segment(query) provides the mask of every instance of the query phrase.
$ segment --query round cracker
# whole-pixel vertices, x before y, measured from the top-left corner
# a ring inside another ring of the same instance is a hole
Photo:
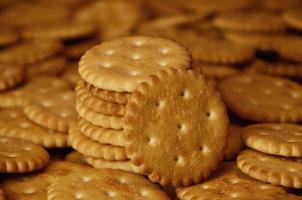
[[[285,24],[280,15],[280,14],[275,13],[267,10],[262,10],[256,9],[258,10],[244,11],[235,11],[218,15],[213,21],[214,25],[220,28],[228,30],[240,31],[259,32],[264,32],[283,31],[285,28]]]
[[[108,161],[100,158],[96,158],[88,156],[84,156],[85,161],[90,165],[97,169],[111,169],[122,170],[128,172],[139,174],[139,170],[138,167],[133,164],[130,160],[122,161]]]
[[[290,80],[282,78],[253,74],[240,74],[234,76],[228,77],[220,82],[218,85],[219,90],[230,111],[243,118],[255,121],[264,122],[296,122],[302,120],[302,110],[300,109],[302,104],[302,87],[298,84]]]
[[[85,83],[87,91],[88,91],[92,94],[103,100],[108,102],[122,104],[126,104],[128,101],[130,94],[131,93],[125,92],[118,92],[106,90],[101,89],[97,88],[90,84],[86,83]]]
[[[284,188],[276,186],[261,182],[253,179],[247,176],[241,172],[237,168],[232,162],[223,162],[219,167],[210,179],[200,184],[188,187],[180,188],[177,189],[177,194],[180,200],[207,199],[221,199],[225,200],[240,199],[248,200],[263,199],[269,200],[282,199],[297,200],[298,198],[291,194],[288,194]]]
[[[302,18],[301,9],[299,8],[294,8],[296,9],[292,9],[285,11],[284,15],[283,13],[283,18],[287,24],[288,25],[291,27],[295,28],[299,30],[302,30]]]
[[[74,173],[67,176],[59,179],[52,184],[48,189],[47,200],[58,200],[62,199],[66,200],[81,199],[95,199],[110,200],[114,198],[117,199],[139,199],[137,200],[145,199],[154,200],[152,199],[163,200],[168,200],[169,198],[166,194],[155,185],[142,176],[130,173],[124,172],[120,170],[104,169],[90,169],[86,171],[85,170],[85,174]]]
[[[133,92],[139,83],[143,81],[149,75],[162,69],[167,69],[168,67],[179,68],[189,68],[191,64],[191,56],[187,49],[172,40],[157,37],[143,36],[132,36],[113,40],[101,43],[100,45],[94,47],[86,52],[79,63],[79,73],[84,80],[98,88],[120,92]]]
[[[1,70],[0,79],[0,91],[3,91],[13,87],[20,83],[24,80],[24,68],[20,66],[16,65],[4,64],[0,64],[0,72]]]
[[[123,117],[110,115],[106,115],[98,112],[96,112],[84,106],[78,101],[76,103],[76,109],[80,117],[83,118],[91,123],[96,126],[100,126],[104,128],[114,129],[118,130],[123,129]]]
[[[243,129],[242,133],[242,138],[245,144],[249,147],[256,150],[266,153],[274,155],[278,155],[288,157],[302,157],[302,126],[291,124],[279,124],[261,124],[251,125]]]
[[[93,110],[93,111],[98,112],[103,114],[112,115],[123,116],[125,112],[125,105],[123,105],[116,103],[107,102],[99,98],[92,94],[86,89],[85,82],[81,80],[82,81],[79,81],[75,89],[76,96],[78,101],[86,107]]]
[[[40,94],[51,93],[55,91],[64,91],[71,90],[71,85],[66,81],[62,79],[56,77],[50,76],[43,76],[39,77],[34,78],[24,85],[20,87],[15,88],[15,89],[4,92],[0,94],[0,107],[5,108],[9,108],[21,106],[25,101],[28,97],[34,94]]]
[[[0,188],[0,200],[5,200],[5,195],[4,191]]]
[[[227,147],[224,153],[224,160],[231,160],[235,158],[240,151],[244,146],[244,144],[242,140],[241,139],[242,131],[242,127],[231,123],[228,129],[229,133],[228,144],[227,142]]]
[[[34,95],[26,100],[22,107],[26,116],[31,120],[41,126],[57,131],[67,133],[72,126],[76,124],[76,120],[77,114],[75,108],[75,97],[74,92],[70,91],[65,91],[63,92],[57,92],[41,94]]]
[[[24,175],[10,179],[5,180],[1,185],[5,192],[8,199],[16,199],[21,200],[25,199],[36,200],[43,200],[47,199],[47,189],[55,180],[59,178],[64,177],[73,172],[78,173],[84,174],[87,169],[90,169],[90,167],[73,163],[61,161],[52,161],[46,168],[41,171],[34,173]]]
[[[13,64],[22,65],[33,64],[39,61],[41,61],[57,53],[61,50],[62,46],[61,45],[58,41],[52,40],[41,40],[43,41],[38,40],[36,41],[29,41],[21,43],[15,46],[10,47],[0,52],[0,62],[5,63],[9,63]]]
[[[26,66],[26,73],[28,78],[31,78],[35,76],[46,75],[58,75],[62,72],[63,72],[66,66],[67,62],[65,58],[63,57],[57,56],[59,57],[53,57],[31,65]]]
[[[246,174],[256,179],[261,181],[270,183],[274,185],[280,185],[286,187],[301,189],[302,187],[302,159],[290,159],[282,157],[273,156],[256,151],[252,150],[246,150],[241,152],[237,158],[237,165],[240,170]]]
[[[29,172],[40,169],[47,165],[49,161],[49,157],[48,152],[41,147],[37,145],[20,140],[11,138],[4,137],[0,137],[0,173],[22,173]]]
[[[101,144],[89,138],[84,135],[79,131],[78,127],[75,127],[70,130],[69,135],[69,141],[72,147],[81,153],[87,156],[90,156],[98,158],[102,158],[106,160],[121,160],[119,161],[127,160],[128,158],[124,147],[122,147],[110,145]]]
[[[98,142],[102,144],[109,144],[111,145],[124,147],[125,145],[125,134],[123,130],[106,129],[98,126],[96,126],[82,118],[80,118],[78,124],[80,131],[85,135],[93,140]]]
[[[19,139],[39,145],[48,148],[59,148],[68,146],[67,139],[67,135],[49,130],[43,128],[39,126],[27,119],[22,110],[18,108],[13,109],[4,109],[0,111],[0,136],[2,136]]]
[[[1,29],[0,32],[0,47],[6,46],[15,42],[19,39],[19,35],[15,30],[11,30],[7,28],[3,29]]]
[[[191,71],[170,68],[155,75],[151,75],[146,82],[142,83],[132,95],[126,107],[124,126],[126,134],[126,151],[132,162],[139,167],[141,173],[148,175],[149,179],[154,182],[158,182],[163,185],[171,184],[175,186],[186,185],[199,182],[203,179],[209,176],[210,172],[215,169],[219,161],[222,159],[228,136],[227,132],[228,120],[223,102],[222,102],[218,93],[210,82],[207,82],[203,76],[195,74]]]
[[[26,27],[23,31],[22,34],[24,38],[31,39],[53,39],[70,40],[74,39],[74,40],[86,37],[93,34],[95,30],[95,28],[93,24],[85,23],[78,22],[70,20],[62,20],[64,21],[59,21],[54,23],[42,24],[35,25]]]

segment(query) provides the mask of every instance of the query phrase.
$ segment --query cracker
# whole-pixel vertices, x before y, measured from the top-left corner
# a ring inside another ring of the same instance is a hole
[[[29,200],[43,200],[47,199],[47,189],[52,182],[59,178],[64,177],[73,172],[78,173],[84,174],[86,170],[91,168],[86,166],[68,162],[60,161],[52,161],[46,168],[41,171],[34,173],[23,175],[19,177],[16,177],[12,179],[8,179],[1,184],[2,187],[5,192],[8,199]]]
[[[79,81],[75,89],[76,96],[78,101],[82,104],[88,108],[100,113],[110,115],[123,116],[125,112],[125,105],[119,105],[121,104],[107,102],[95,96],[87,91],[86,87],[85,86],[85,82],[83,81]]]
[[[0,200],[5,200],[5,196],[4,192],[0,187]]]
[[[265,0],[267,1],[262,1],[261,4],[263,6],[266,8],[275,10],[280,11],[285,11],[283,10],[288,9],[302,6],[302,4],[300,0],[283,1],[275,0]]]
[[[47,200],[57,200],[62,199],[66,200],[81,199],[101,199],[105,200],[116,199],[142,199],[151,200],[155,199],[160,200],[169,200],[169,197],[161,190],[156,185],[152,183],[142,176],[129,173],[118,170],[106,169],[90,169],[86,171],[85,170],[85,174],[73,173],[63,178],[61,178],[54,182],[48,189]]]
[[[246,67],[245,72],[252,73],[266,74],[271,75],[282,76],[291,78],[295,78],[302,77],[302,64],[289,63],[283,62],[271,63],[259,60],[257,60],[253,62],[253,63]]]
[[[252,150],[246,150],[241,152],[237,158],[237,166],[243,173],[247,174],[253,178],[261,181],[270,183],[274,185],[279,185],[292,188],[301,189],[302,187],[302,159],[290,159],[282,157],[273,156],[256,151]]]
[[[251,125],[243,129],[242,133],[242,138],[246,145],[251,148],[262,152],[274,155],[278,155],[288,157],[302,157],[302,126],[291,124],[281,124],[275,123],[277,124],[261,124]]]
[[[231,124],[228,129],[229,133],[228,144],[227,142],[227,147],[224,153],[224,160],[231,160],[235,158],[240,151],[244,146],[244,144],[242,140],[241,139],[242,131],[242,127],[234,124]]]
[[[81,164],[87,164],[86,160],[84,158],[83,154],[80,153],[76,151],[71,151],[73,152],[68,153],[65,158],[64,160],[70,162]]]
[[[280,14],[275,13],[271,11],[258,9],[257,10],[245,11],[235,11],[218,15],[213,21],[214,25],[215,25],[219,28],[221,28],[227,30],[239,31],[260,32],[264,32],[283,31],[285,28],[285,23],[284,23]]]
[[[0,34],[0,47],[6,46],[11,44],[17,41],[18,41],[19,37],[19,33],[18,35],[17,32],[13,30],[11,30],[7,28],[4,30],[5,29],[1,29]]]
[[[100,27],[98,31],[101,39],[106,40],[124,36],[129,35],[132,30],[139,20],[141,14],[138,2],[134,1],[120,0],[113,0],[111,1],[101,1],[93,2],[79,9],[78,10],[75,15],[75,19],[82,22],[87,23],[95,23],[96,27]],[[126,15],[122,13],[128,13]]]
[[[84,106],[83,106],[78,100],[76,104],[76,109],[80,117],[83,118],[91,123],[96,126],[100,126],[104,128],[109,128],[118,130],[123,129],[123,117],[110,115],[106,115],[101,113],[96,112]]]
[[[0,137],[0,153],[1,151],[0,160],[0,173],[23,173],[32,171],[40,169],[47,165],[49,160],[49,156],[46,150],[41,147],[40,146],[16,139],[4,137]]]
[[[56,77],[48,76],[40,76],[42,77],[37,77],[31,80],[26,84],[20,87],[15,88],[11,90],[4,92],[0,94],[0,107],[4,108],[8,108],[21,106],[28,97],[29,96],[33,94],[43,94],[52,92],[57,91],[64,91],[71,90],[71,86],[68,82]]]
[[[108,102],[122,104],[126,104],[130,95],[130,93],[126,92],[118,92],[106,90],[101,89],[97,88],[90,84],[85,83],[86,87],[87,90],[92,94],[98,97],[103,100]]]
[[[178,68],[189,68],[192,63],[190,53],[183,46],[171,40],[157,37],[143,36],[132,36],[113,40],[101,43],[100,45],[94,47],[86,52],[79,63],[79,73],[84,80],[98,88],[120,92],[133,92],[139,83],[143,81],[149,75],[162,69],[165,69],[169,67]]]
[[[23,81],[25,77],[24,74],[24,68],[20,66],[7,64],[0,64],[0,73],[1,71],[0,78],[0,91],[3,91],[11,88],[15,86]]]
[[[20,65],[24,65],[33,64],[39,61],[41,61],[59,52],[62,47],[60,43],[57,41],[51,40],[43,41],[29,41],[21,43],[15,46],[10,47],[0,52],[0,62],[4,63],[8,63]]]
[[[30,39],[54,39],[69,40],[82,38],[87,37],[93,34],[95,30],[95,28],[93,24],[85,23],[78,22],[70,20],[62,20],[64,21],[53,22],[55,23],[41,24],[26,27],[22,32],[22,36],[25,38]]]
[[[162,71],[149,77],[146,82],[140,84],[137,90],[132,95],[126,107],[124,126],[126,134],[126,151],[132,162],[139,167],[140,173],[147,175],[151,181],[158,182],[163,185],[171,184],[175,186],[188,185],[199,182],[203,179],[209,176],[210,172],[215,169],[218,163],[222,159],[226,144],[228,135],[227,131],[228,121],[224,105],[218,93],[211,83],[207,82],[203,76],[194,74],[192,71],[171,68],[166,71]]]
[[[283,13],[283,18],[287,24],[288,25],[291,27],[296,28],[294,29],[302,30],[302,18],[301,9],[299,8],[295,8],[297,9],[292,9],[285,11],[284,15]]]
[[[47,129],[45,129],[39,126],[27,119],[22,110],[18,108],[12,109],[2,109],[0,112],[0,136],[8,137],[13,138],[19,139],[39,145],[48,148],[53,148],[66,147],[68,146],[67,141],[67,135]]]
[[[121,170],[134,173],[139,174],[139,170],[138,167],[133,164],[130,160],[122,161],[108,161],[100,158],[96,158],[87,156],[84,156],[85,161],[90,165],[97,169],[112,169]]]
[[[84,119],[80,118],[78,124],[80,131],[85,135],[93,140],[98,142],[102,144],[109,144],[111,145],[124,147],[125,145],[125,134],[123,130],[106,129],[98,126],[96,126],[89,122]]]
[[[74,92],[70,91],[66,91],[62,92],[57,92],[41,94],[34,95],[26,100],[22,106],[25,114],[29,119],[43,127],[51,129],[57,131],[67,133],[72,126],[76,124],[76,120],[77,114],[75,108],[75,97]]]
[[[216,79],[222,79],[228,76],[230,76],[239,73],[239,70],[234,67],[229,65],[213,64],[204,63],[196,61],[195,64],[193,64],[192,70],[197,73],[203,74],[208,77]]]
[[[75,127],[70,130],[69,135],[69,141],[72,147],[81,153],[87,156],[92,156],[98,158],[102,158],[106,160],[118,160],[122,161],[128,159],[126,153],[125,148],[116,146],[101,144],[87,137],[81,133],[77,127]]]
[[[302,101],[302,87],[298,84],[290,80],[282,78],[253,74],[239,74],[222,80],[218,85],[219,90],[230,111],[245,119],[262,122],[297,122],[302,120],[301,99]]]
[[[42,61],[31,65],[29,65],[26,67],[27,77],[31,78],[31,77],[43,75],[58,75],[63,72],[66,66],[67,62],[65,58],[64,57],[56,56],[58,57],[53,57]]]
[[[81,80],[81,78],[79,74],[78,73],[78,68],[77,63],[72,63],[74,62],[67,64],[66,68],[62,76],[62,77],[73,85],[75,86],[77,83],[77,82]]]
[[[278,199],[286,199],[293,200],[299,198],[287,193],[286,190],[281,187],[276,186],[265,183],[260,182],[249,177],[240,172],[232,162],[223,162],[219,167],[212,177],[206,181],[200,184],[188,187],[180,188],[177,189],[177,194],[180,200],[207,199],[221,199],[225,200],[238,199],[252,200],[259,199],[273,200]]]

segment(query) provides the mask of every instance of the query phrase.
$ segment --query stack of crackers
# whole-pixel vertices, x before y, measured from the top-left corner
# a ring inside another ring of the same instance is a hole
[[[35,0],[0,0],[0,200],[45,199],[51,200],[80,199],[177,199],[182,200],[205,199],[276,199],[299,200],[302,194],[302,102],[302,0],[283,1],[277,0],[113,0]]]

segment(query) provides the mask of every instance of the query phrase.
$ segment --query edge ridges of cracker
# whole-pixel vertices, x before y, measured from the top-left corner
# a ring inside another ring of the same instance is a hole
[[[124,120],[124,129],[131,128],[131,124],[135,123],[134,118],[138,115],[136,111],[138,109],[137,106],[142,99],[144,98],[144,94],[146,94],[151,86],[159,82],[169,75],[174,75],[179,74],[186,73],[193,77],[197,77],[206,80],[203,75],[194,73],[192,70],[169,68],[166,70],[161,70],[155,74],[149,75],[145,82],[140,83],[137,88],[130,96],[131,100],[127,103],[126,110],[127,115],[125,115]],[[142,156],[140,156],[134,152],[134,144],[131,143],[131,139],[136,135],[131,131],[125,131],[126,135],[126,149],[127,155],[130,159],[133,164],[137,166],[142,174],[147,175],[149,179],[153,182],[158,182],[162,185],[166,185],[171,184],[176,185],[189,185],[194,182],[198,182],[202,179],[213,170],[214,170],[216,166],[211,166],[207,172],[202,174],[198,177],[191,178],[187,177],[183,177],[173,180],[163,174],[160,174],[156,172],[153,172],[152,168],[149,167],[144,164],[144,160]],[[220,159],[221,161],[223,158],[223,153]],[[220,94],[217,92],[218,96]]]
[[[281,185],[286,187],[301,188],[302,186],[302,177],[295,177],[285,174],[287,173],[283,173],[271,172],[270,170],[264,169],[256,164],[254,164],[251,162],[246,161],[242,161],[242,154],[250,150],[246,150],[241,152],[238,156],[236,161],[237,165],[238,168],[243,172],[251,177],[261,181],[270,183],[274,185]]]
[[[88,94],[83,91],[85,86],[83,81],[79,81],[76,85],[75,89],[75,93],[78,100],[83,104],[91,109],[95,110],[94,109],[93,107],[97,107],[99,112],[102,111],[102,113],[110,115],[116,115],[123,116],[125,111],[124,106],[123,106],[117,103],[107,102],[97,97],[93,97],[92,94]]]
[[[16,85],[17,85],[22,82],[24,81],[25,77],[25,68],[22,66],[18,66],[19,73],[16,74],[16,73],[11,76],[11,77],[0,80],[0,91],[3,90],[5,90],[11,88]]]
[[[253,136],[248,136],[246,135],[244,130],[248,129],[250,127],[247,127],[242,130],[241,138],[244,143],[249,147],[258,151],[274,155],[278,155],[288,157],[302,157],[302,149],[301,145],[296,143],[296,144],[290,142],[284,141],[282,143],[271,140],[265,139],[261,137]],[[254,137],[258,137],[255,140]],[[261,145],[261,144],[265,144],[266,145]]]

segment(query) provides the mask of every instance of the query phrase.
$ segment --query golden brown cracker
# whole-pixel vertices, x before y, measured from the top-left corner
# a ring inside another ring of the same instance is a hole
[[[68,63],[65,70],[62,75],[62,78],[66,80],[72,84],[74,87],[81,79],[81,78],[78,72],[78,68],[77,63],[73,62],[69,63]]]
[[[122,147],[110,145],[101,144],[89,138],[84,135],[79,131],[78,127],[75,127],[70,130],[69,135],[69,141],[72,147],[81,153],[87,156],[90,156],[98,158],[102,158],[106,160],[121,160],[119,161],[127,160],[128,158],[124,147]]]
[[[114,199],[142,199],[151,200],[155,199],[160,200],[167,200],[170,198],[154,184],[142,176],[130,173],[124,172],[120,170],[104,169],[88,169],[85,174],[73,173],[65,177],[61,178],[57,180],[48,188],[47,199],[50,200],[55,200],[64,199],[68,200],[77,199],[101,199],[105,200]]]
[[[82,81],[79,81],[75,89],[76,96],[78,101],[88,108],[92,109],[92,110],[103,114],[112,115],[123,116],[125,112],[125,105],[121,105],[117,103],[115,103],[107,102],[99,98],[92,94],[86,89],[85,82],[81,80]]]
[[[180,200],[207,199],[221,199],[225,200],[238,199],[252,200],[257,199],[265,199],[269,200],[280,199],[298,200],[298,198],[291,194],[288,194],[284,188],[276,186],[261,182],[253,179],[243,174],[236,166],[233,162],[225,162],[221,163],[217,170],[213,173],[212,177],[200,184],[188,187],[180,188],[177,189],[177,194]]]
[[[0,110],[0,136],[8,137],[13,138],[19,139],[39,145],[40,145],[46,148],[59,148],[68,146],[67,139],[67,135],[48,129],[43,128],[34,123],[27,119],[23,112],[20,108],[16,108],[12,109],[4,109]]]
[[[0,188],[0,200],[5,200],[5,195],[4,191]]]
[[[302,120],[302,111],[300,111],[302,96],[302,87],[298,84],[290,80],[282,78],[256,74],[241,74],[229,77],[228,77],[220,82],[218,85],[219,90],[229,110],[242,118],[260,122],[297,122]]]
[[[274,155],[278,155],[288,157],[302,157],[302,126],[297,125],[293,124],[281,124],[276,123],[274,124],[260,124],[252,125],[248,126],[242,130],[242,138],[245,144],[249,147],[256,150],[266,153]]]
[[[76,124],[76,120],[77,114],[75,108],[75,97],[74,92],[70,91],[64,91],[62,92],[55,92],[51,93],[41,94],[34,95],[26,100],[22,106],[23,110],[25,114],[29,119],[43,127],[58,131],[65,133],[68,133],[68,131],[72,126]]]
[[[76,103],[76,109],[80,117],[83,118],[91,123],[96,126],[100,126],[104,128],[109,128],[119,130],[123,129],[123,117],[119,116],[108,115],[97,112],[94,111],[81,104],[78,100]]]
[[[283,13],[283,18],[287,24],[288,25],[291,27],[296,28],[294,29],[302,30],[302,18],[301,9],[299,8],[294,8],[296,9],[292,9],[285,11],[284,15]]]
[[[149,75],[162,69],[167,69],[168,67],[179,68],[191,68],[191,56],[187,49],[181,45],[171,40],[157,37],[145,36],[132,36],[103,42],[89,50],[83,55],[79,64],[79,73],[84,80],[98,88],[120,92],[131,92],[135,90],[138,84],[144,80]]]
[[[274,185],[280,185],[286,187],[300,189],[302,188],[302,159],[291,159],[283,157],[273,156],[266,154],[253,150],[246,150],[241,152],[237,158],[237,165],[240,170],[246,174],[256,179],[261,181],[270,183]]]
[[[64,160],[70,162],[81,164],[87,164],[86,160],[84,158],[83,154],[80,153],[76,151],[71,151],[73,152],[68,153],[65,158]]]
[[[40,77],[36,77],[31,80],[27,83],[21,86],[8,91],[6,91],[0,94],[0,107],[5,108],[19,107],[20,106],[24,103],[27,98],[33,94],[43,94],[56,91],[66,91],[71,90],[71,85],[66,81],[62,79],[56,77],[50,76],[42,76]]]
[[[11,44],[17,41],[18,41],[19,37],[19,35],[15,30],[7,28],[6,26],[5,28],[1,29],[0,34],[0,47],[6,46]]]
[[[125,92],[118,92],[106,90],[101,89],[97,88],[90,84],[86,83],[85,82],[86,88],[91,94],[92,94],[98,97],[103,100],[108,102],[122,104],[126,104],[128,101],[130,94],[131,93]]]
[[[98,142],[102,144],[109,144],[111,145],[124,147],[126,142],[125,141],[125,134],[123,130],[106,129],[98,126],[96,126],[82,118],[80,118],[78,122],[78,125],[81,132],[88,137],[93,140]]]
[[[126,111],[124,123],[124,127],[126,134],[126,151],[132,162],[139,167],[140,172],[146,175],[154,182],[158,182],[163,185],[171,184],[175,186],[188,185],[199,182],[203,179],[209,176],[210,172],[215,169],[218,163],[222,158],[226,145],[228,133],[227,132],[228,120],[223,102],[211,83],[207,82],[204,77],[191,71],[170,68],[166,71],[162,71],[149,77],[146,82],[142,83],[132,95],[126,107]]]
[[[49,156],[46,150],[39,146],[31,143],[16,139],[4,137],[0,137],[0,173],[22,173],[29,172],[40,169],[47,165],[49,160]]]
[[[59,161],[52,161],[46,168],[41,171],[16,177],[12,179],[8,179],[2,182],[1,186],[5,192],[8,199],[39,200],[43,200],[47,199],[47,189],[56,179],[64,177],[73,172],[75,173],[79,173],[83,174],[87,169],[90,169],[90,167],[69,162]]]

